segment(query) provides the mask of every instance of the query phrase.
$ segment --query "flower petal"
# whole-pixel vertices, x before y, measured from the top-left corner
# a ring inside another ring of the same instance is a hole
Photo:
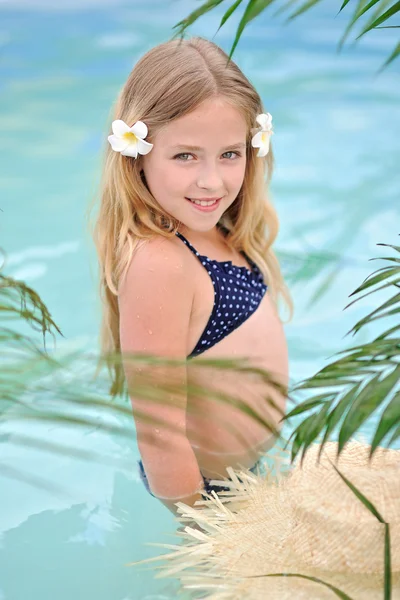
[[[120,152],[125,149],[129,145],[129,141],[125,139],[118,137],[114,135],[110,135],[109,137],[108,135],[108,140],[111,145],[112,149],[115,151]]]
[[[147,136],[148,132],[148,128],[147,128],[146,124],[141,121],[137,121],[130,129],[137,137],[143,139]]]
[[[257,157],[265,157],[268,153],[265,148],[261,147],[258,152],[257,155]]]
[[[138,152],[143,155],[145,155],[149,153],[152,149],[153,148],[153,144],[147,142],[139,138],[137,142],[137,144]]]
[[[118,137],[122,137],[125,133],[129,132],[130,130],[129,126],[123,121],[119,119],[118,120],[114,120],[112,124],[112,128],[114,135]]]
[[[138,154],[138,143],[130,143],[126,149],[121,152],[122,155],[127,156],[134,158],[137,158]]]
[[[261,127],[263,131],[267,131],[271,129],[272,127],[272,117],[270,113],[265,113],[267,114],[261,114],[256,117],[256,121]]]
[[[269,145],[270,147],[269,141],[270,137],[268,136],[261,146],[257,154],[257,157],[264,157],[268,154],[269,150]]]
[[[264,132],[258,132],[253,136],[251,144],[253,145],[251,146],[257,148],[261,147],[262,143],[263,143],[262,138],[262,133]]]
[[[257,152],[257,157],[263,157],[267,155],[269,151],[270,143],[270,138],[273,132],[261,131],[253,136],[252,141],[252,146],[259,149],[258,154]]]

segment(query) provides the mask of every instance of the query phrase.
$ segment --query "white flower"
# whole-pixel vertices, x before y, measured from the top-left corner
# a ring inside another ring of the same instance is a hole
[[[273,133],[272,128],[272,117],[270,113],[261,114],[256,117],[257,123],[261,126],[261,130],[253,136],[252,141],[252,146],[259,149],[256,157],[264,157],[269,153],[270,138]]]
[[[108,140],[111,145],[113,150],[121,153],[122,155],[137,158],[138,154],[146,155],[150,152],[154,145],[143,140],[147,135],[148,129],[144,122],[138,121],[130,128],[123,120],[114,120],[112,124],[113,135],[108,136]]]

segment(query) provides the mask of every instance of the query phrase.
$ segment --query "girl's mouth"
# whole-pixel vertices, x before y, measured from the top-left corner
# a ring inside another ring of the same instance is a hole
[[[219,205],[221,198],[218,199],[213,201],[201,201],[194,199],[186,198],[191,204],[194,208],[203,212],[211,212],[216,209]]]

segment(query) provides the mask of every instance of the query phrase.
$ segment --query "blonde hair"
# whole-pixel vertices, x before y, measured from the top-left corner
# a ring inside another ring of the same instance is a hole
[[[139,60],[131,72],[117,99],[111,120],[121,119],[130,125],[139,120],[146,122],[149,132],[147,141],[152,142],[158,131],[169,122],[190,113],[204,101],[220,95],[242,113],[248,126],[246,170],[242,187],[237,198],[221,218],[221,224],[230,229],[225,240],[235,249],[244,251],[257,263],[265,278],[272,300],[277,308],[280,295],[289,309],[290,319],[293,313],[293,304],[272,246],[278,234],[279,224],[277,214],[269,199],[268,187],[272,174],[274,161],[272,147],[265,159],[256,158],[256,150],[250,146],[257,115],[264,112],[259,94],[233,61],[229,61],[226,53],[214,43],[200,37],[195,37],[187,40],[172,40],[154,47]],[[102,299],[101,350],[103,354],[120,353],[118,288],[126,273],[137,245],[156,235],[173,237],[180,223],[164,211],[150,192],[142,178],[142,162],[140,157],[134,159],[113,151],[106,141],[103,162],[99,210],[92,229],[100,270],[100,295]],[[119,363],[111,369],[113,380],[111,394],[121,389],[124,379],[122,367]]]

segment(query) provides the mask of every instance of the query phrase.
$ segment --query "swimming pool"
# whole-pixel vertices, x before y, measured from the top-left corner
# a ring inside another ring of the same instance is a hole
[[[317,253],[292,289],[296,310],[293,322],[287,327],[292,379],[304,378],[324,366],[328,357],[348,344],[366,341],[366,333],[342,340],[349,328],[375,304],[367,300],[342,313],[351,292],[378,264],[367,260],[381,254],[377,242],[398,244],[399,134],[400,93],[397,61],[376,79],[374,74],[397,42],[392,30],[374,31],[353,48],[347,47],[338,56],[335,49],[347,19],[323,5],[286,27],[264,15],[247,29],[234,57],[259,90],[274,119],[275,134],[273,140],[276,165],[272,190],[282,226],[277,248],[300,258]],[[95,350],[98,321],[94,253],[85,229],[84,213],[97,184],[100,146],[111,103],[136,59],[154,44],[170,37],[171,27],[199,3],[195,1],[88,0],[51,2],[47,0],[4,0],[0,5],[1,130],[6,133],[0,139],[2,193],[0,219],[1,245],[7,253],[7,273],[25,281],[39,292],[66,337],[57,339],[57,348]],[[173,542],[174,520],[164,507],[146,493],[137,472],[49,454],[13,445],[11,439],[2,442],[1,459],[11,465],[63,485],[70,494],[58,495],[0,476],[0,600],[156,600],[174,598],[173,583],[153,580],[153,572],[124,567],[125,563],[161,553],[156,549],[144,546],[145,542]],[[37,435],[48,440],[61,440],[89,450],[94,447],[135,466],[137,453],[132,422],[132,439],[124,442],[94,428],[70,432],[60,427],[36,426]],[[216,11],[201,19],[191,33],[212,37],[218,26],[222,11]],[[238,18],[220,31],[215,40],[229,51]],[[286,258],[283,269],[290,275],[299,262]],[[314,303],[310,303],[318,288],[330,284]]]

